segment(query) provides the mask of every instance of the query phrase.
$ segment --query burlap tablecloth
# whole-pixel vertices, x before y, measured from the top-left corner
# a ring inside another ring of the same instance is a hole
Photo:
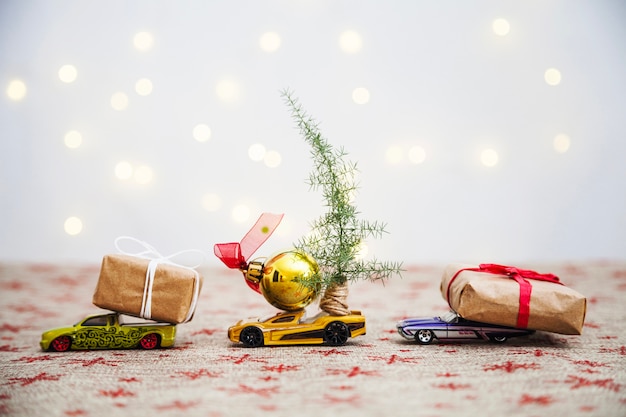
[[[517,416],[626,416],[626,263],[598,262],[517,266],[553,273],[589,299],[586,322],[581,336],[566,336],[543,332],[497,344],[479,341],[468,343],[437,343],[425,346],[406,341],[396,333],[395,323],[404,317],[437,315],[448,311],[438,289],[444,265],[409,267],[401,279],[393,279],[385,284],[364,282],[350,286],[350,308],[362,310],[367,318],[367,336],[351,339],[344,347],[302,346],[247,349],[229,342],[226,330],[239,319],[255,315],[269,315],[276,311],[259,295],[249,290],[238,272],[220,268],[201,270],[205,283],[193,322],[179,325],[175,348],[152,351],[116,350],[56,353],[42,351],[38,345],[43,330],[75,323],[88,314],[101,312],[91,302],[100,266],[0,263],[0,416],[170,416],[316,416],[465,416],[488,415]]]

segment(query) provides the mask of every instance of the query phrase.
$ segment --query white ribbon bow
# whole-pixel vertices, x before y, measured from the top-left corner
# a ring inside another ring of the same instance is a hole
[[[150,261],[147,269],[141,308],[140,317],[147,319],[151,319],[152,292],[156,270],[159,264],[166,264],[190,270],[194,273],[194,291],[188,313],[183,323],[190,321],[196,309],[200,288],[200,278],[198,272],[194,269],[201,265],[202,261],[192,266],[188,266],[175,263],[171,259],[182,254],[191,253],[200,253],[203,260],[205,255],[202,251],[193,249],[180,251],[168,256],[163,256],[152,246],[145,242],[129,236],[121,236],[115,239],[115,247],[121,254],[148,259]],[[121,249],[119,243],[121,240],[128,240],[138,244],[143,247],[142,251],[135,253],[128,252]]]

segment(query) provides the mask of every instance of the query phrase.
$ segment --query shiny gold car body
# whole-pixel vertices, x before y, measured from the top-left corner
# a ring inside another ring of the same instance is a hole
[[[240,321],[228,329],[228,336],[231,341],[237,343],[241,342],[247,347],[252,347],[276,345],[291,345],[324,344],[336,346],[345,344],[348,338],[352,338],[366,334],[365,318],[360,311],[353,311],[347,316],[332,316],[325,313],[321,313],[309,319],[305,317],[305,310],[289,312],[281,312],[268,318],[252,318]]]

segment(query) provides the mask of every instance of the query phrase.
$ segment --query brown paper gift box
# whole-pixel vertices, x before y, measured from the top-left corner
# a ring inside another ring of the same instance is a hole
[[[117,254],[104,256],[102,263],[99,279],[93,297],[93,304],[102,308],[130,315],[141,317],[142,305],[146,280],[146,275],[150,260],[133,256]],[[185,322],[189,314],[193,314],[194,302],[194,294],[197,290],[196,303],[202,284],[202,277],[198,274],[197,284],[194,270],[165,263],[159,263],[156,268],[152,287],[151,306],[151,314],[149,318],[153,320],[178,324]]]
[[[463,318],[480,322],[516,327],[520,308],[520,284],[509,276],[468,270],[460,271],[466,268],[478,268],[474,265],[453,264],[446,267],[442,278],[441,289],[442,295],[452,308]],[[586,312],[586,298],[572,289],[560,284],[534,279],[525,279],[532,285],[529,307],[529,313],[527,328],[565,334],[581,335]]]

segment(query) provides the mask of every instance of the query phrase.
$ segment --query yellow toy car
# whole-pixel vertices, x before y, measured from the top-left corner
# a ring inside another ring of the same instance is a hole
[[[339,346],[345,344],[349,338],[366,334],[365,318],[360,311],[352,311],[350,315],[344,316],[330,316],[325,313],[321,313],[309,319],[305,318],[305,309],[291,312],[281,312],[268,318],[252,318],[240,321],[228,329],[228,336],[231,341],[237,343],[241,342],[245,347],[257,347],[265,345],[327,344],[333,346]]]
[[[124,323],[126,317],[116,313],[89,316],[71,327],[65,327],[48,330],[42,334],[40,345],[43,350],[50,350],[60,352],[72,349],[77,350],[131,348],[139,347],[145,349],[173,346],[175,341],[176,326],[172,324],[146,321],[135,323]]]

